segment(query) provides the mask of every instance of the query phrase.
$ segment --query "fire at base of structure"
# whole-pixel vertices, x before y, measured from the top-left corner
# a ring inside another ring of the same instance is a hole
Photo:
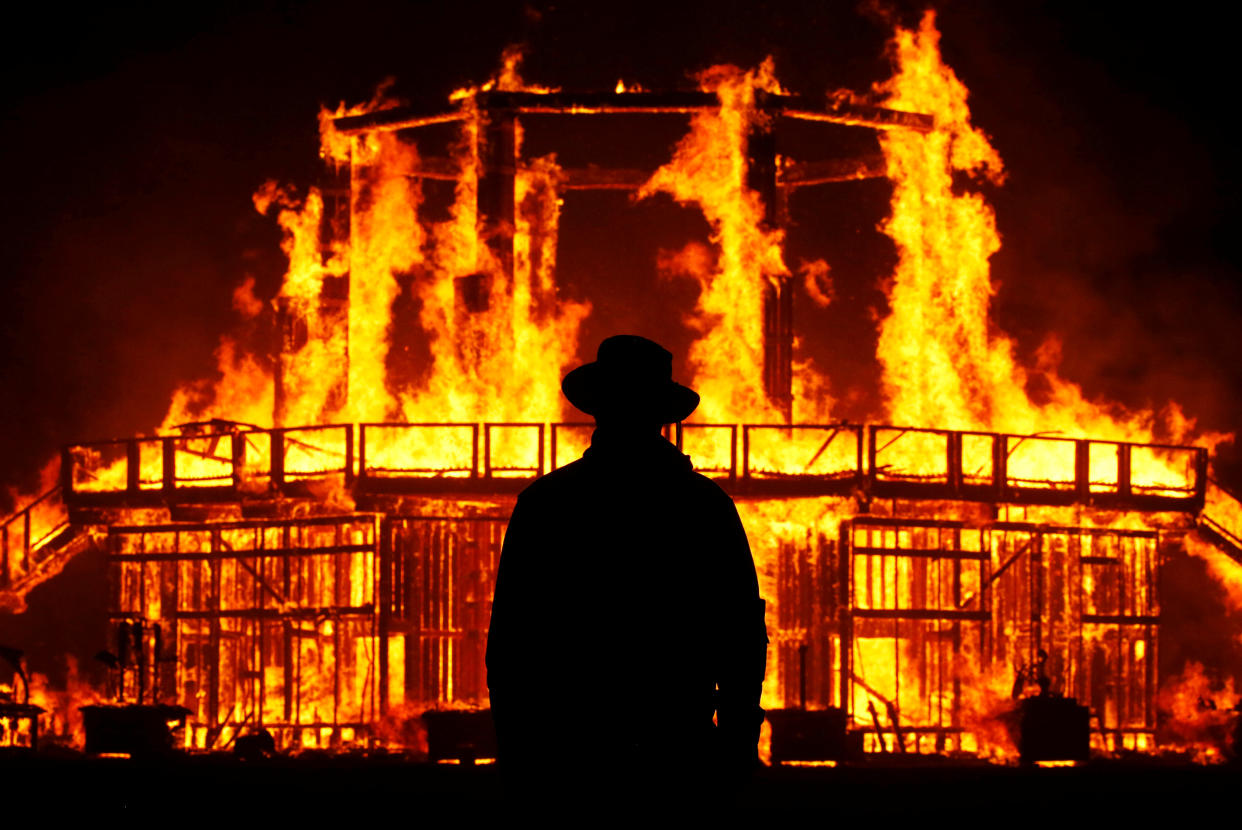
[[[20,591],[81,539],[103,540],[109,563],[113,634],[121,658],[108,693],[118,701],[178,704],[191,711],[185,744],[197,748],[225,748],[239,734],[262,726],[284,747],[331,747],[392,741],[391,718],[426,709],[487,706],[484,654],[493,583],[505,524],[514,496],[529,480],[578,456],[591,430],[584,424],[367,424],[266,430],[241,429],[66,447],[61,488],[47,500],[66,512],[53,543],[22,546],[17,516],[5,532],[5,588]],[[1155,747],[1160,558],[1192,523],[1167,531],[1121,529],[1127,516],[1194,516],[1204,506],[1206,452],[1199,448],[839,424],[782,426],[685,426],[669,436],[734,496],[749,527],[769,601],[770,651],[765,706],[843,709],[872,751],[993,753],[998,725],[1015,696],[1042,683],[1089,706],[1098,747],[1144,749]],[[400,468],[377,449],[396,439],[464,448],[462,458],[437,470]],[[1035,481],[1022,467],[1035,457],[1065,461]],[[776,535],[765,517],[783,504],[789,519]]]

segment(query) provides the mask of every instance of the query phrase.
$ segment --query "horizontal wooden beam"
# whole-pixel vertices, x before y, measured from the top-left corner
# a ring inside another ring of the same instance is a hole
[[[887,170],[884,157],[879,154],[856,158],[810,162],[786,161],[778,173],[777,186],[802,187],[830,183],[886,177]],[[559,187],[563,190],[635,190],[643,186],[654,173],[655,169],[610,168],[592,164],[582,168],[563,168]],[[418,179],[455,181],[460,175],[460,165],[453,158],[428,156],[420,158],[418,166],[409,176]],[[513,175],[513,168],[499,171]]]
[[[348,135],[380,130],[388,131],[422,127],[464,120],[467,116],[465,110],[428,112],[402,107],[353,116],[346,116],[335,119],[333,123],[337,131]]]
[[[949,549],[923,548],[899,548],[855,546],[852,550],[855,555],[886,556],[921,558],[966,560],[990,561],[990,552]]]
[[[811,109],[790,108],[782,109],[780,113],[783,117],[798,120],[835,123],[844,125],[863,126],[878,129],[904,128],[924,132],[931,131],[935,126],[935,118],[928,114],[907,112],[857,104],[836,104],[823,111]]]
[[[857,158],[834,159],[822,161],[802,162],[791,160],[785,162],[778,172],[777,184],[790,187],[801,187],[856,180],[883,178],[887,176],[887,163],[882,155],[876,154]]]
[[[857,618],[887,620],[952,621],[964,621],[985,622],[990,621],[991,617],[990,613],[982,611],[965,611],[946,609],[890,609],[852,608],[846,613]]]
[[[649,92],[492,92],[477,93],[474,100],[481,111],[508,111],[520,114],[586,115],[593,114],[687,114],[714,109],[720,105],[716,94],[699,91]],[[757,93],[758,108],[770,115],[799,120],[824,122],[878,129],[911,129],[929,132],[935,125],[931,115],[905,112],[858,104],[835,103],[824,109],[817,109],[814,101],[803,96],[776,95]],[[339,132],[353,134],[375,130],[392,130],[416,128],[462,120],[468,116],[464,108],[448,111],[430,111],[421,108],[399,107],[366,114],[337,118],[334,123]]]
[[[417,167],[412,173],[408,174],[410,178],[455,181],[460,177],[461,167],[454,159],[445,157],[420,156]]]
[[[591,165],[584,168],[570,168],[564,170],[564,177],[561,188],[565,190],[636,190],[643,186],[654,174],[655,170],[631,169],[612,169]]]

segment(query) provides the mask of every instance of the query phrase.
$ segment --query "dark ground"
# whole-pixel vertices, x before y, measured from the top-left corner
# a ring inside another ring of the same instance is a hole
[[[340,817],[365,826],[396,819],[405,827],[448,818],[455,825],[473,826],[486,820],[513,818],[496,768],[414,763],[404,759],[339,757],[281,759],[244,764],[229,756],[195,756],[148,760],[29,757],[0,758],[1,816],[161,819],[173,823],[251,824],[257,822],[305,821],[320,826]],[[882,827],[913,821],[920,826],[1019,827],[1116,827],[1122,821],[1146,828],[1165,821],[1204,826],[1235,826],[1242,773],[1236,765],[1207,767],[1149,759],[1093,762],[1082,767],[1044,769],[946,763],[933,759],[920,765],[886,766],[877,762],[833,768],[766,768],[759,771],[718,823],[778,826],[786,820],[804,817],[823,824]],[[618,805],[602,805],[597,815],[572,817],[571,824],[586,827],[612,823]],[[554,769],[546,777],[549,805],[563,798]],[[650,818],[657,823],[662,815],[653,807]]]

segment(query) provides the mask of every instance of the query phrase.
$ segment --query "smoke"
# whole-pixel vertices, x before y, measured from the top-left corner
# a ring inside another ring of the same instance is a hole
[[[815,305],[825,309],[831,304],[834,293],[834,289],[830,273],[831,269],[827,262],[821,258],[809,261],[803,259],[800,263],[798,273],[807,294]]]

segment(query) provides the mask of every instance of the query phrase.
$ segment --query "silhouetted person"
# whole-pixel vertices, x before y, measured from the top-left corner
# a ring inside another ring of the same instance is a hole
[[[684,807],[706,807],[745,777],[756,762],[756,745],[763,714],[759,706],[767,642],[755,570],[745,533],[731,499],[661,435],[662,425],[682,421],[698,406],[698,394],[672,381],[671,354],[649,339],[624,334],[604,340],[594,361],[569,372],[561,387],[572,405],[596,418],[591,446],[582,458],[533,482],[519,497],[503,543],[487,649],[488,682],[503,775],[527,805],[561,808],[588,802],[602,810],[636,808],[673,797]]]

